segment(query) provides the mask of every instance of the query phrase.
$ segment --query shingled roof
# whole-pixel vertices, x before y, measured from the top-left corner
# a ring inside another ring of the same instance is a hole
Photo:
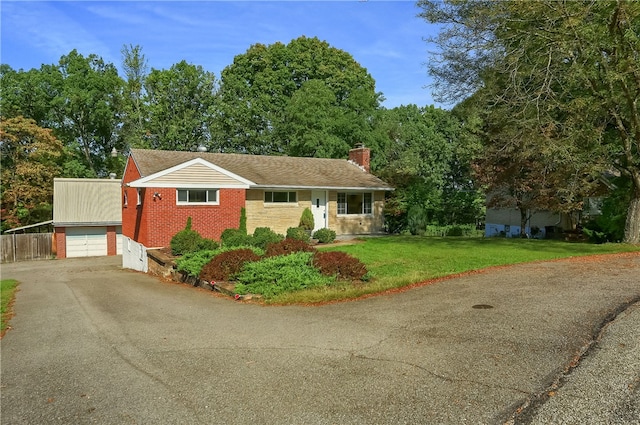
[[[394,190],[391,186],[350,161],[339,159],[311,158],[239,154],[131,149],[131,156],[143,178],[161,172],[170,168],[198,158],[206,161],[252,182],[251,187],[261,188],[278,188],[357,189],[384,190]]]

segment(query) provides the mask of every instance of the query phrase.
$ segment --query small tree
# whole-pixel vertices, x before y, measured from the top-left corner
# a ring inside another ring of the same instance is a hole
[[[173,255],[181,255],[202,250],[212,250],[217,248],[218,244],[216,241],[202,237],[197,231],[191,229],[192,223],[191,217],[189,217],[185,228],[174,235],[171,240],[170,243],[171,250]]]
[[[299,227],[309,231],[313,230],[315,226],[313,214],[309,208],[305,208],[303,212],[302,213],[299,224]]]
[[[247,223],[246,210],[243,206],[240,211],[240,218],[239,229],[242,234],[247,235]]]

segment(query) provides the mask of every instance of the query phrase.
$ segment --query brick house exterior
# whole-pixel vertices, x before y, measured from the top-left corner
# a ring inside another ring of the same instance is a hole
[[[122,235],[147,247],[166,247],[177,232],[184,229],[188,218],[192,218],[192,228],[205,237],[218,240],[225,229],[239,227],[241,209],[245,207],[249,234],[257,227],[268,227],[283,235],[287,228],[297,226],[303,210],[309,207],[315,214],[316,228],[328,227],[340,234],[369,234],[383,232],[383,213],[385,193],[393,188],[368,172],[370,152],[368,148],[359,147],[351,151],[349,160],[286,157],[198,152],[179,152],[133,149],[127,161],[122,183]]]

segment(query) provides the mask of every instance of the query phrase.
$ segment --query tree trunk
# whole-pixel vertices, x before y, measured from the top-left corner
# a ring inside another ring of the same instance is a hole
[[[633,176],[638,177],[633,179],[634,187],[633,198],[632,198],[629,206],[625,225],[624,242],[634,244],[640,244],[640,176]]]
[[[519,209],[520,213],[520,236],[521,238],[525,238],[527,237],[526,232],[526,227],[528,215],[527,213],[528,209],[526,208],[521,208]]]

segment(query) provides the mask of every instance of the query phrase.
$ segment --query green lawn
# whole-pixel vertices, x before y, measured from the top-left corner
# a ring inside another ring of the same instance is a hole
[[[11,302],[14,298],[18,283],[17,281],[9,279],[5,280],[0,280],[0,335],[2,335],[7,327],[11,312],[10,307]]]
[[[353,298],[368,294],[380,292],[443,276],[494,266],[588,255],[640,251],[640,246],[621,244],[603,244],[573,243],[561,241],[495,238],[462,238],[448,237],[444,238],[409,236],[391,236],[367,239],[362,243],[324,249],[344,251],[360,259],[374,277],[371,282],[360,284],[352,284],[340,283],[333,286],[284,294],[271,300],[274,303],[314,303]]]

